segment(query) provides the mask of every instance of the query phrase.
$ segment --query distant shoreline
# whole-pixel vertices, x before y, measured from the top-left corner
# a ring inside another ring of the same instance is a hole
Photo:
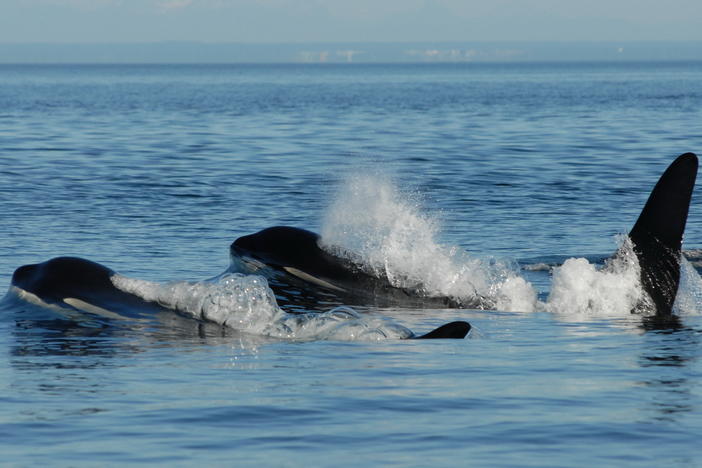
[[[290,43],[280,44],[172,42],[126,43],[0,43],[0,64],[229,64],[372,63],[523,63],[535,62],[678,62],[702,60],[702,41],[664,41],[608,42],[433,42],[373,43]]]
[[[624,60],[620,61],[608,60],[554,60],[532,61],[508,61],[440,62],[416,62],[411,61],[401,62],[356,62],[352,63],[330,62],[322,63],[290,62],[149,62],[92,62],[84,61],[48,62],[0,62],[0,70],[12,67],[23,67],[27,68],[36,67],[123,67],[200,67],[300,67],[336,68],[353,67],[427,67],[445,67],[449,66],[464,67],[512,67],[523,69],[543,67],[608,66],[629,66],[627,67],[658,65],[663,66],[702,65],[702,59],[691,59],[689,60]]]

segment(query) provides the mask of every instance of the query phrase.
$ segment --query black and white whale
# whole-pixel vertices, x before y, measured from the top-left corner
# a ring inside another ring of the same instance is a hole
[[[332,298],[329,302],[339,304],[352,297],[360,298],[359,302],[379,303],[379,298],[386,302],[451,307],[467,307],[449,298],[426,297],[419,291],[394,287],[386,279],[376,277],[359,265],[331,254],[320,248],[318,235],[302,229],[287,227],[272,227],[252,235],[240,237],[230,247],[231,258],[257,273],[266,269],[275,273],[270,285],[277,295],[285,296],[292,285],[293,295],[308,292],[317,304],[325,305],[325,298]],[[680,280],[680,260],[682,240],[698,166],[697,157],[690,152],[677,158],[660,177],[629,235],[640,266],[642,283],[657,317],[664,319],[670,317]],[[175,311],[174,307],[116,286],[114,271],[98,263],[75,257],[58,257],[42,263],[22,266],[13,273],[11,292],[23,299],[45,307],[85,312],[111,318],[131,317],[166,311]],[[470,329],[469,323],[460,321],[447,324],[417,338],[464,338]]]
[[[405,305],[417,302],[423,305],[442,305],[446,307],[464,307],[489,308],[489,300],[479,297],[468,303],[447,297],[431,297],[420,291],[394,287],[388,280],[374,275],[362,265],[334,255],[322,248],[319,234],[293,227],[278,226],[265,229],[257,233],[240,237],[231,244],[230,253],[234,264],[248,271],[267,272],[272,288],[283,298],[290,287],[322,291],[349,303],[380,302],[398,303]],[[680,281],[680,260],[682,241],[698,167],[698,157],[692,153],[685,153],[672,162],[656,184],[629,235],[640,266],[642,286],[649,296],[657,317],[670,315]]]
[[[317,294],[317,298],[326,296],[331,301],[350,304],[370,304],[378,306],[402,305],[407,306],[433,306],[443,308],[465,307],[467,305],[453,298],[423,295],[416,290],[392,286],[387,279],[377,277],[361,264],[329,253],[320,246],[321,238],[318,234],[304,229],[286,226],[274,226],[251,235],[239,237],[230,245],[230,255],[233,269],[265,276],[281,301],[305,302],[306,298],[299,295],[312,286]],[[292,286],[295,295],[286,294]]]
[[[42,307],[67,312],[69,316],[72,311],[92,314],[109,319],[139,318],[164,311],[179,312],[177,306],[142,296],[135,292],[120,288],[115,280],[117,273],[104,265],[77,257],[57,257],[41,263],[21,266],[13,274],[10,291],[13,296]],[[463,321],[455,321],[439,327],[423,335],[410,335],[409,338],[420,339],[450,338],[463,339],[471,329],[470,323]]]
[[[21,266],[14,271],[11,282],[11,290],[14,294],[27,301],[47,308],[75,310],[91,313],[109,318],[137,317],[141,314],[163,311],[165,308],[156,303],[147,301],[133,294],[121,290],[114,285],[112,279],[116,273],[104,265],[78,257],[57,257],[41,263]]]

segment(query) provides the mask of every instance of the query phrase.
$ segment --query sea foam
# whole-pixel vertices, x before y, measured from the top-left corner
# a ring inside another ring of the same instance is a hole
[[[605,262],[604,267],[600,268],[583,258],[571,258],[552,270],[552,287],[546,303],[541,304],[540,308],[571,320],[581,320],[597,317],[619,317],[631,314],[633,310],[646,310],[650,301],[640,282],[640,267],[631,242],[627,236],[620,236],[620,247],[615,256]]]
[[[243,332],[272,337],[297,340],[317,340],[322,339],[345,340],[359,340],[404,339],[414,336],[411,330],[387,318],[374,315],[361,315],[348,307],[339,307],[322,313],[292,314],[285,312],[277,305],[274,294],[263,276],[226,273],[213,282],[175,282],[163,284],[116,275],[111,278],[117,288],[192,318],[215,323]]]

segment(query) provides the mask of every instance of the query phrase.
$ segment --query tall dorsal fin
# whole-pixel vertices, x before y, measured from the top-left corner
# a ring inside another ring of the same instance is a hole
[[[653,301],[658,315],[666,315],[670,314],[676,295],[680,278],[680,258],[682,241],[698,167],[698,159],[694,153],[685,153],[677,158],[665,171],[652,191],[637,221],[629,234],[640,264],[642,285]]]

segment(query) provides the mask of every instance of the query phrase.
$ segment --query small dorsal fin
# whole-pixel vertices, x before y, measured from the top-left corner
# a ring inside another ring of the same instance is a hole
[[[462,321],[456,321],[444,325],[424,335],[414,337],[417,339],[462,339],[467,335],[471,328],[471,326],[468,322]]]

